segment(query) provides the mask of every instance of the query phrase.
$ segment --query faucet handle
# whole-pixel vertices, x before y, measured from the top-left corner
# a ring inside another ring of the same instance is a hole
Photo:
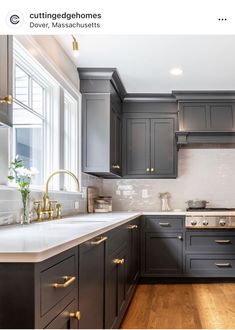
[[[35,200],[34,202],[34,206],[36,210],[40,210],[39,209],[41,210],[42,206],[42,201],[40,200]]]
[[[57,219],[60,219],[61,217],[61,211],[62,205],[60,204],[56,204],[56,211]]]
[[[57,202],[56,200],[49,200],[49,209],[50,211],[53,210],[53,206],[55,206]]]

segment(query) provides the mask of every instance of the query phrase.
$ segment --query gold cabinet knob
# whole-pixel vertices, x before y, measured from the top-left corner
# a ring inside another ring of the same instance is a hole
[[[150,168],[148,168],[147,167],[146,172],[149,172],[150,170]]]
[[[72,318],[76,318],[74,319],[80,320],[80,315],[81,317],[80,312],[81,311],[76,311],[78,312],[73,312],[69,313],[69,316]]]
[[[0,96],[0,103],[4,103],[11,104],[13,103],[13,99],[12,95],[8,95],[4,97]]]
[[[114,259],[113,262],[118,265],[123,265],[125,261],[124,259]]]
[[[155,171],[154,168],[151,168],[151,172],[154,172]]]
[[[120,165],[116,164],[113,164],[112,167],[114,169],[120,169]]]

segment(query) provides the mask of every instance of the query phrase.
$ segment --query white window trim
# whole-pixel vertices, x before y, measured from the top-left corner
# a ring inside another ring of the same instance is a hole
[[[75,88],[73,83],[69,81],[69,80],[61,71],[51,60],[45,52],[41,48],[32,38],[31,36],[23,36],[24,41],[24,45],[22,46],[20,41],[18,41],[15,36],[13,40],[27,50],[28,47],[33,47],[37,51],[37,56],[35,57],[31,55],[38,63],[42,68],[42,69],[47,71],[61,86],[63,88],[77,101],[78,106],[77,121],[78,119],[77,128],[78,126],[77,133],[78,131],[77,138],[77,173],[74,174],[78,177],[80,183],[80,187],[82,187],[82,182],[81,159],[81,131],[82,127],[81,122],[81,94],[79,90]],[[48,157],[44,168],[50,168],[53,161],[56,158],[55,151],[51,150],[50,155],[50,160]],[[64,106],[64,100],[60,99],[59,105],[55,103],[52,96],[51,101],[53,104],[53,108],[57,108],[59,106],[61,110]],[[80,194],[83,192],[73,192],[57,190],[49,190],[52,192],[68,194]],[[43,191],[42,187],[31,186],[31,191]],[[13,184],[7,187],[4,186],[5,189],[15,189],[16,185]],[[40,84],[44,82],[35,78]],[[61,155],[58,162],[61,164]],[[61,90],[59,87],[58,94]],[[43,133],[48,135],[48,132]],[[54,145],[54,141],[53,143],[49,145]],[[52,139],[51,135],[49,139]],[[51,169],[49,172],[51,173]],[[59,115],[58,118],[59,121]]]

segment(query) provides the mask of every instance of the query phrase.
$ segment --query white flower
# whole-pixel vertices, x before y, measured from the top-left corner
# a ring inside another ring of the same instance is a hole
[[[40,173],[39,172],[37,169],[38,168],[33,167],[30,167],[31,176],[34,176]]]

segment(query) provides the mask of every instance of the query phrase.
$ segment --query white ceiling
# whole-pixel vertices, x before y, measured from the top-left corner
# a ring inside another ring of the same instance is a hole
[[[79,56],[75,59],[72,54],[72,39],[70,35],[58,36],[56,38],[78,67],[113,67],[117,68],[121,78],[128,93],[168,93],[174,90],[235,90],[235,36],[231,35],[217,36],[207,36],[203,35],[187,36],[178,35],[174,36],[156,35],[84,35],[76,36],[79,43]],[[179,76],[173,76],[168,72],[174,67],[179,67],[183,69],[183,75]]]

